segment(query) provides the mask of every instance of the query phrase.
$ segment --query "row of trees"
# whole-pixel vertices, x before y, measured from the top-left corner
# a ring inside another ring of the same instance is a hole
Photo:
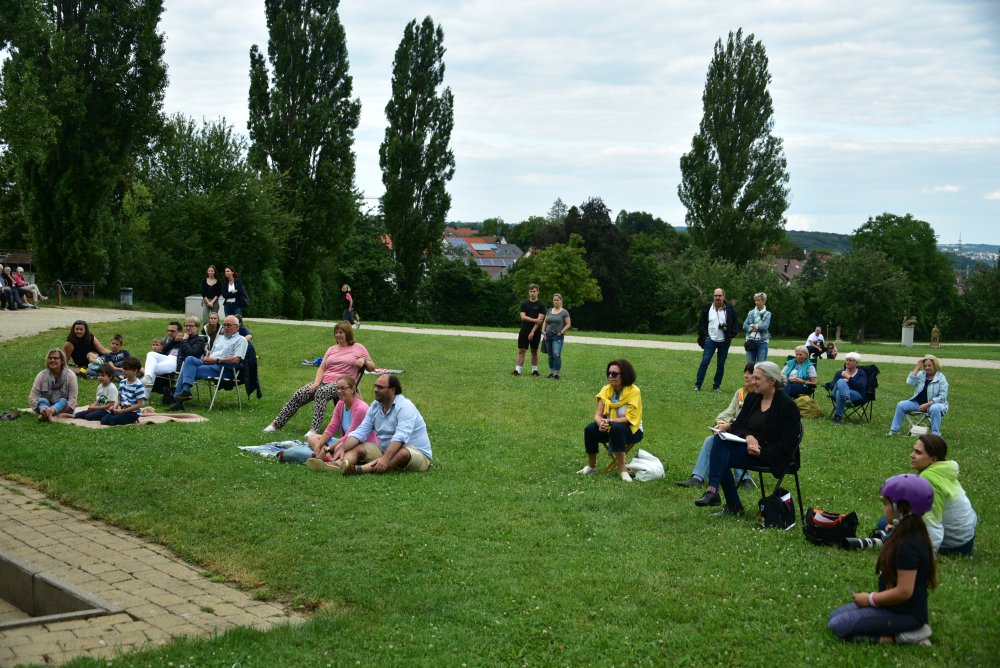
[[[362,195],[355,186],[354,134],[360,118],[360,101],[354,97],[345,34],[334,0],[264,0],[269,37],[266,53],[257,45],[250,47],[249,141],[236,133],[224,120],[198,125],[182,115],[164,119],[161,106],[167,80],[163,34],[158,32],[163,0],[74,0],[56,3],[30,0],[0,6],[0,47],[9,51],[0,82],[0,246],[35,248],[40,280],[91,280],[104,294],[114,294],[121,285],[134,286],[140,298],[174,306],[198,288],[206,264],[233,264],[250,286],[255,314],[297,317],[336,316],[340,311],[338,285],[351,277],[348,243],[359,224]],[[450,147],[454,100],[444,82],[444,31],[429,18],[407,24],[395,56],[385,138],[379,153],[386,193],[378,212],[393,240],[391,262],[382,278],[395,277],[402,300],[413,303],[441,235],[451,200],[445,188],[456,168]]]
[[[492,282],[473,264],[443,252],[440,241],[451,200],[446,188],[456,169],[450,145],[455,99],[444,83],[444,31],[429,18],[408,23],[395,55],[385,136],[378,154],[386,191],[377,212],[361,213],[362,196],[354,186],[354,135],[359,117],[337,0],[264,0],[269,33],[266,51],[250,47],[249,140],[236,133],[224,120],[199,124],[183,116],[161,117],[165,71],[160,0],[77,0],[58,4],[34,0],[0,5],[0,44],[10,51],[0,79],[0,244],[37,248],[42,276],[93,280],[109,292],[127,283],[143,298],[174,306],[196,288],[206,264],[234,264],[251,286],[254,314],[325,318],[339,314],[337,285],[349,281],[367,317],[455,324],[511,324],[528,283],[539,282],[545,292],[562,292],[579,328],[677,334],[692,331],[697,307],[720,285],[747,310],[753,292],[767,291],[777,334],[802,335],[816,324],[838,323],[854,336],[894,336],[903,314],[916,316],[922,334],[937,323],[946,331],[978,314],[972,336],[997,337],[999,326],[987,299],[998,293],[995,268],[974,271],[961,298],[928,223],[886,213],[861,225],[851,237],[852,251],[823,261],[814,253],[797,283],[785,287],[774,272],[772,257],[802,257],[784,232],[789,180],[781,139],[775,136],[767,57],[762,43],[738,31],[717,42],[706,78],[703,118],[682,161],[678,196],[687,208],[688,236],[648,213],[622,211],[615,217],[598,197],[570,207],[558,199],[546,216],[534,216],[512,227],[491,218],[482,227],[530,251],[504,279]]]

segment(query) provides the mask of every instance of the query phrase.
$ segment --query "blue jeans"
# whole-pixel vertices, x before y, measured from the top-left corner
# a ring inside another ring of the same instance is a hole
[[[815,386],[805,384],[788,382],[782,391],[788,396],[794,398],[801,395],[806,395],[810,391],[815,389]]]
[[[59,399],[52,403],[51,404],[47,398],[39,398],[37,401],[37,407],[35,411],[36,413],[41,414],[44,409],[50,407],[58,414],[62,413],[68,405],[68,398],[63,398]]]
[[[704,441],[695,466],[692,472],[692,476],[699,478],[703,481],[708,479],[709,475],[710,457],[711,447],[715,436],[713,435],[706,438]],[[736,480],[740,480],[744,473],[744,469],[736,469],[733,474]]]
[[[747,362],[754,363],[767,361],[768,353],[768,341],[758,341],[756,350],[752,352],[747,350],[746,354]]]
[[[834,411],[835,416],[843,417],[847,401],[858,402],[864,397],[860,392],[850,389],[847,380],[840,378],[833,386],[832,394],[834,399],[835,407]]]
[[[286,463],[294,463],[303,464],[310,458],[315,455],[310,447],[298,445],[296,446],[288,447],[283,452],[283,461]]]
[[[562,359],[561,355],[564,344],[564,336],[552,336],[546,338],[546,344],[548,348],[548,363],[550,371],[557,374],[561,371],[561,367]]]
[[[872,642],[877,642],[880,636],[891,636],[919,628],[922,624],[914,615],[896,613],[884,608],[858,607],[852,602],[833,610],[828,617],[828,628],[841,639],[849,640],[859,636],[872,638]]]
[[[629,423],[613,422],[608,432],[601,432],[596,422],[592,422],[586,426],[584,431],[585,451],[589,454],[595,454],[599,451],[598,443],[608,443],[612,452],[625,452],[628,445],[640,442],[644,436],[641,429],[632,434]]]
[[[117,426],[135,423],[139,420],[140,413],[137,411],[131,411],[131,412],[115,414],[109,413],[101,419],[101,424],[107,426]]]
[[[717,352],[717,366],[713,384],[713,390],[720,387],[724,376],[726,359],[728,355],[730,341],[724,340],[721,342],[716,342],[709,337],[704,340],[703,356],[697,373],[695,386],[700,389],[703,383],[710,362],[713,354]]]
[[[177,383],[178,394],[185,391],[189,391],[195,380],[202,378],[215,377],[222,372],[222,367],[218,364],[207,364],[201,359],[189,356],[185,360],[181,369]]]
[[[730,467],[737,467],[746,468],[760,462],[759,458],[753,457],[747,453],[747,444],[743,443],[724,440],[717,435],[712,437],[708,483],[718,489],[721,485],[727,506],[733,508],[743,508]]]
[[[98,410],[88,411],[86,410],[75,413],[74,417],[78,419],[82,419],[90,421],[101,421],[105,416],[110,414],[108,410],[104,409],[96,409]]]
[[[899,432],[902,426],[906,413],[919,410],[920,404],[914,401],[905,400],[898,403],[895,410],[895,415],[890,428],[892,432]],[[940,430],[941,420],[943,413],[942,408],[939,404],[935,403],[929,407],[927,412],[930,416],[931,426],[931,432],[936,435],[940,435]]]

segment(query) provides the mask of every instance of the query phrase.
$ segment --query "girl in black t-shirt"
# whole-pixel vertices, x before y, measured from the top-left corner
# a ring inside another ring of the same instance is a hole
[[[935,495],[930,483],[918,475],[907,474],[890,477],[881,487],[885,518],[896,526],[882,547],[877,560],[878,592],[852,593],[853,602],[832,611],[828,619],[828,628],[840,638],[857,642],[915,644],[930,645],[931,628],[928,624],[928,589],[937,587],[934,552],[922,515],[930,510]]]

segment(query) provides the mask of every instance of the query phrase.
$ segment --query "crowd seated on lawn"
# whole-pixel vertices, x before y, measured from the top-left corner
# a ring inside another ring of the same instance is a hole
[[[197,318],[187,317],[183,329],[178,321],[171,321],[167,327],[167,337],[162,341],[160,351],[153,350],[147,353],[142,371],[142,383],[145,389],[145,398],[148,400],[152,392],[156,376],[174,373],[179,371],[188,357],[202,358],[206,351],[206,339],[199,334],[199,322]]]

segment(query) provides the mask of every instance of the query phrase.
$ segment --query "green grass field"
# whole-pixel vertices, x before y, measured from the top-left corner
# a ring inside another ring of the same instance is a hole
[[[934,647],[870,647],[838,643],[825,628],[826,614],[847,600],[845,586],[868,591],[875,584],[874,554],[812,547],[799,532],[760,531],[752,518],[720,521],[692,504],[699,494],[672,484],[688,476],[707,428],[740,382],[743,354],[733,347],[723,394],[690,391],[700,356],[694,353],[566,344],[562,382],[509,375],[516,351],[512,342],[359,330],[377,365],[404,368],[403,387],[429,424],[435,457],[431,473],[349,478],[314,474],[304,467],[275,464],[235,448],[274,440],[260,433],[295,389],[309,381],[314,372],[298,362],[320,355],[333,340],[328,328],[252,323],[265,395],[238,411],[229,398],[202,424],[88,430],[27,420],[0,423],[0,472],[169,547],[213,575],[313,614],[304,626],[265,633],[241,629],[217,638],[177,641],[162,649],[119,658],[113,665],[277,666],[282,665],[799,665],[995,665],[1000,643],[998,541],[991,522],[1000,500],[994,479],[998,372],[944,367],[952,389],[943,431],[981,521],[973,559],[941,559],[940,586],[930,598]],[[880,513],[877,490],[887,476],[908,470],[909,439],[884,438],[895,402],[909,396],[904,380],[910,365],[883,364],[874,423],[836,427],[824,420],[806,421],[801,479],[806,504],[837,511],[857,510],[866,534]],[[644,401],[646,437],[641,446],[668,464],[667,480],[626,485],[614,475],[582,478],[582,429],[591,417],[606,362],[623,354],[636,365]],[[65,329],[0,345],[0,407],[22,406],[47,349],[61,343]],[[114,325],[126,338],[126,348],[144,353],[164,323],[145,321]],[[302,410],[279,436],[299,438],[309,427],[309,410]],[[992,357],[997,352],[961,347],[958,357]],[[83,381],[80,401],[90,401],[95,385]],[[835,363],[821,363],[821,381],[831,377]],[[371,399],[371,379],[362,385],[366,401]],[[189,406],[203,413],[208,401]]]

